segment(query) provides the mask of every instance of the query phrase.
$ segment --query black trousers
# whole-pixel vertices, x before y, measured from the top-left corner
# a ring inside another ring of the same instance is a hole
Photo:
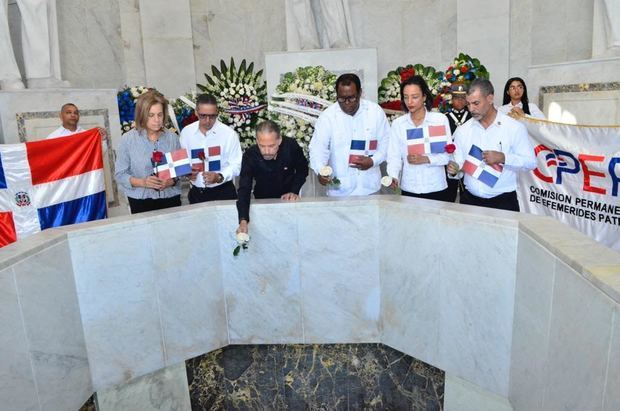
[[[520,210],[516,191],[501,194],[495,197],[489,198],[483,198],[475,196],[465,189],[460,198],[460,203],[463,204],[473,205],[483,207],[507,210],[519,212]]]
[[[237,199],[237,192],[232,180],[216,187],[210,188],[199,188],[192,185],[189,191],[188,196],[189,203],[192,204],[210,201],[223,200],[233,200]]]
[[[448,202],[455,202],[451,198],[450,187],[440,191],[428,193],[414,193],[403,190],[401,192],[402,195],[411,197],[427,199]]]
[[[128,197],[131,213],[134,214],[157,210],[174,207],[181,206],[181,199],[180,194],[172,197],[167,198],[149,199],[136,199]]]

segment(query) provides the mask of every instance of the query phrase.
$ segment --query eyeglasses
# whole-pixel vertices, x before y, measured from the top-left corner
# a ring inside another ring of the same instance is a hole
[[[340,103],[353,103],[357,101],[358,100],[358,96],[349,96],[345,97],[337,97],[337,101]]]
[[[207,119],[212,120],[217,119],[218,115],[219,114],[208,114],[196,113],[198,118],[201,119]]]

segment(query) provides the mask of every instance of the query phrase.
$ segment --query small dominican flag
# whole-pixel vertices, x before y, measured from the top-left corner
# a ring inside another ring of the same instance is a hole
[[[191,174],[191,164],[185,149],[180,149],[172,152],[165,153],[164,158],[160,164],[154,168],[154,173],[161,179],[169,179]]]
[[[106,218],[107,213],[100,131],[96,128],[69,136],[17,144],[0,144],[0,247],[24,238],[44,229]]]
[[[206,171],[217,172],[221,171],[221,146],[212,146],[207,148],[207,153],[205,156],[205,151],[203,148],[193,149],[191,151],[191,164],[194,169],[198,169],[200,171]],[[205,170],[205,161],[207,164],[207,170]],[[200,159],[204,157],[204,161]]]
[[[190,160],[192,168],[196,169],[201,172],[204,171],[204,165],[203,158],[205,158],[204,153],[204,148],[198,148],[196,149],[191,149],[191,150],[190,154],[191,158]]]
[[[478,180],[490,187],[493,187],[497,182],[503,170],[503,166],[499,164],[496,164],[492,166],[487,165],[483,160],[482,150],[477,145],[472,145],[472,146],[462,168],[465,173]]]
[[[376,151],[378,146],[378,140],[352,140],[351,142],[349,160],[349,164],[354,164],[354,161],[359,157],[367,156],[372,157]]]
[[[221,171],[221,146],[211,146],[213,147],[208,147],[207,151],[208,155],[206,159],[208,167],[208,171],[213,172],[217,172]]]
[[[446,129],[444,125],[435,126],[429,125],[430,126],[411,129],[407,129],[407,136],[408,155],[417,154],[422,154],[443,153],[448,140]]]

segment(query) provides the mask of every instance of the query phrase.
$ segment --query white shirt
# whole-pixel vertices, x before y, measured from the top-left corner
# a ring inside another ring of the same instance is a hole
[[[330,165],[334,171],[333,176],[338,178],[342,184],[336,187],[329,187],[327,193],[330,196],[367,195],[377,192],[380,188],[381,172],[379,166],[386,158],[389,135],[389,125],[383,109],[375,103],[362,99],[356,113],[352,116],[343,112],[338,103],[334,103],[321,114],[316,123],[312,139],[309,145],[310,167],[318,174],[324,166]],[[362,170],[349,166],[349,158],[352,140],[365,140],[368,148],[371,141],[376,140],[377,150],[368,150],[366,155],[372,156],[373,166],[367,170]]]
[[[529,111],[531,112],[530,116],[535,118],[544,119],[546,118],[543,112],[538,108],[536,104],[532,103],[528,103]],[[523,109],[523,105],[521,101],[517,105],[513,105],[510,101],[510,103],[504,105],[497,108],[501,113],[508,114],[513,109],[511,108],[517,107]]]
[[[220,147],[220,153],[219,159],[220,163],[220,170],[218,171],[224,178],[223,182],[206,185],[206,187],[212,188],[234,179],[240,172],[242,156],[239,137],[236,131],[217,120],[211,129],[204,135],[200,130],[198,121],[190,124],[183,128],[180,135],[180,143],[181,147],[186,149],[190,158],[192,149],[203,149],[206,157],[208,157],[209,148]],[[199,176],[192,183],[195,187],[204,188],[205,186],[204,179]],[[215,158],[211,156],[211,161]]]
[[[429,126],[443,126],[448,140],[447,144],[451,143],[451,137],[449,121],[447,117],[441,113],[426,112],[424,119],[420,125],[415,126],[409,113],[395,119],[392,123],[387,156],[387,172],[389,176],[397,179],[402,189],[415,194],[437,192],[447,188],[447,184],[444,166],[449,162],[449,155],[445,153],[427,154],[430,164],[423,164],[413,165],[408,163],[407,158],[408,153],[407,134],[408,129],[425,128]],[[402,169],[402,178],[398,177]]]
[[[491,150],[503,152],[505,156],[505,161],[502,173],[495,185],[491,187],[468,175],[464,174],[464,180],[467,190],[477,197],[486,198],[491,198],[504,193],[515,191],[517,187],[517,172],[531,170],[536,167],[536,157],[525,126],[516,120],[498,111],[496,117],[492,124],[486,129],[474,118],[457,128],[454,135],[454,141],[457,148],[453,156],[461,169],[472,145],[476,144],[482,151]]]
[[[62,126],[61,126],[55,130],[46,137],[46,139],[61,137],[67,136],[79,133],[84,131],[86,131],[79,126],[78,125],[75,131],[71,131],[67,129]]]

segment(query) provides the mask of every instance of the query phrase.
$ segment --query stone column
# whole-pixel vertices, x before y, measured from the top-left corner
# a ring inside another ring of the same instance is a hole
[[[175,98],[195,88],[196,79],[193,46],[190,5],[190,0],[181,0],[173,2],[165,0],[139,0],[145,72],[147,85],[155,87],[168,97]]]

